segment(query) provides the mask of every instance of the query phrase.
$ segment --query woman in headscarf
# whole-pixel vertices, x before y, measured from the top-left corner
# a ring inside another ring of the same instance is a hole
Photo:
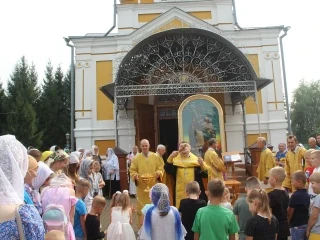
[[[72,183],[70,179],[63,173],[54,177],[51,181],[49,187],[44,188],[41,195],[42,203],[42,208],[44,212],[48,205],[52,204],[59,205],[63,206],[66,216],[68,220],[68,223],[65,229],[66,240],[75,240],[75,235],[73,227],[75,210],[75,206],[78,200],[75,196],[75,192],[72,187]]]
[[[44,239],[45,232],[42,219],[34,205],[24,204],[24,181],[28,168],[29,162],[26,148],[11,135],[6,135],[4,136],[0,136],[0,195],[0,239],[21,239],[23,238],[27,240]],[[22,228],[18,227],[17,220],[21,219],[22,224]]]
[[[41,198],[39,189],[43,186],[49,186],[51,175],[53,172],[46,164],[42,162],[38,162],[38,168],[37,172],[36,177],[31,180],[27,180],[28,184],[26,182],[26,177],[25,180],[25,190],[29,195],[30,196],[33,203],[37,209],[40,215],[42,214],[42,209]],[[29,167],[30,165],[30,156],[28,156],[29,158]]]
[[[37,172],[37,176],[33,179],[32,186],[34,190],[34,191],[41,192],[42,188],[46,187],[50,185],[50,181],[53,175],[53,172],[45,163],[41,162],[40,162],[38,163],[39,167]]]
[[[32,184],[33,181],[37,175],[38,167],[38,163],[35,158],[31,157],[33,156],[28,155],[28,160],[29,162],[28,167],[28,171],[24,179],[24,187],[25,189],[24,200],[26,204],[34,204],[38,211],[40,215],[42,214],[41,201],[39,194],[37,194],[33,191]]]
[[[62,150],[61,149],[56,151],[52,154],[50,156],[46,162],[46,163],[54,173],[56,176],[62,173],[62,170],[68,165],[69,161],[69,155]]]
[[[92,159],[92,155],[91,150],[85,150],[83,156],[84,160],[85,159],[89,158]]]
[[[179,212],[176,207],[170,206],[169,190],[166,185],[161,183],[157,183],[152,187],[151,192],[151,199],[154,206],[151,206],[146,213],[143,225],[139,232],[140,238],[142,240],[173,240],[171,239],[179,240],[183,240],[186,235],[186,230],[182,224]]]
[[[90,212],[92,204],[93,198],[98,195],[99,189],[99,187],[94,178],[93,169],[93,163],[94,161],[90,159],[84,159],[81,164],[80,166],[79,177],[81,179],[85,179],[89,181],[90,183],[90,188],[88,194],[84,200],[85,203],[87,208],[87,211]]]
[[[55,145],[53,145],[50,149],[51,152],[53,152],[57,151],[61,149],[59,146]]]
[[[104,194],[110,198],[115,192],[120,191],[120,182],[119,165],[118,158],[115,154],[113,149],[112,148],[108,148],[106,153],[107,157],[103,165],[105,183]]]
[[[76,186],[76,183],[79,179],[78,173],[80,165],[80,162],[78,157],[76,153],[74,152],[69,155],[69,164],[64,168],[64,172],[71,180],[74,187]]]

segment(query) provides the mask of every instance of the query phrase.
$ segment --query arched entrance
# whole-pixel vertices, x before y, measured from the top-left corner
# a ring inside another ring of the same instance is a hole
[[[153,130],[141,123],[136,123],[137,131],[137,141],[144,137],[147,133],[150,135],[159,135],[158,109],[154,105],[150,104],[150,96],[158,96],[151,101],[160,98],[172,98],[172,96],[178,97],[181,101],[191,95],[199,93],[205,94],[228,93],[231,99],[233,105],[244,100],[249,96],[255,97],[257,91],[271,82],[271,80],[265,79],[258,79],[249,61],[243,53],[229,41],[214,33],[204,30],[191,28],[187,29],[175,29],[157,33],[145,39],[135,46],[124,58],[119,66],[115,81],[115,83],[104,86],[101,90],[110,98],[114,97],[114,101],[116,105],[116,110],[122,109],[126,111],[127,105],[129,100],[135,98],[135,107],[138,113],[136,119],[143,119],[149,122],[154,121]],[[148,98],[148,100],[138,106],[136,98]],[[177,104],[177,100],[172,100],[171,104]],[[153,126],[148,123],[147,126]]]

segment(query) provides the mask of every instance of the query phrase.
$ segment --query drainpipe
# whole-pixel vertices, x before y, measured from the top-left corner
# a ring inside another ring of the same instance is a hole
[[[103,37],[105,37],[115,28],[116,24],[116,0],[114,0],[114,10],[113,21],[113,25],[112,26],[106,33]]]
[[[233,14],[234,22],[235,26],[240,30],[243,30],[243,28],[239,26],[238,21],[237,23],[237,18],[236,9],[235,0],[232,0]]]
[[[286,26],[288,27],[283,28],[284,34],[280,36],[280,45],[281,55],[282,69],[284,85],[285,94],[286,102],[287,121],[288,127],[288,134],[290,135],[292,134],[291,123],[291,119],[289,106],[288,93],[287,83],[286,76],[285,64],[284,57],[283,44],[282,39],[286,36],[288,31],[289,31],[290,27],[291,26]]]

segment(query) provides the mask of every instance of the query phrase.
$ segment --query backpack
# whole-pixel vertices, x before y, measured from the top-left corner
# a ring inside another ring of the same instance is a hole
[[[43,219],[46,231],[47,232],[51,231],[52,230],[57,230],[61,231],[65,233],[65,236],[67,236],[67,229],[68,219],[64,209],[62,205],[50,204],[45,208],[42,218]]]

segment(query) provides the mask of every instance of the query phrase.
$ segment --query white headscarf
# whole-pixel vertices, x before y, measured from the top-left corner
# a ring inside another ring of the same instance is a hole
[[[85,150],[83,156],[84,159],[92,157],[92,155],[91,150]],[[91,156],[89,157],[86,155],[88,154],[90,153]]]
[[[107,153],[108,155],[106,160],[110,160],[114,155],[115,157],[115,153],[113,149],[112,148],[108,148],[107,151]]]
[[[16,140],[15,136],[9,135],[0,136],[0,193],[0,204],[22,204],[24,200],[24,178],[26,174],[28,167],[28,157],[26,148],[17,140]]]
[[[81,164],[80,166],[79,175],[81,178],[88,179],[88,177],[89,179],[88,172],[90,168],[90,166],[93,162],[93,160],[89,159],[84,159]]]
[[[91,154],[94,155],[98,156],[99,154],[99,150],[98,146],[97,145],[93,145],[91,149]],[[97,146],[98,150],[98,152],[96,155],[94,148],[96,148]]]
[[[53,145],[50,149],[50,151],[55,152],[56,145]]]
[[[67,187],[72,188],[72,181],[63,173],[61,174],[60,174],[54,177],[50,182],[50,186],[53,187]]]
[[[37,176],[33,179],[32,186],[33,184],[33,189],[38,191],[44,183],[48,177],[52,174],[53,174],[53,172],[46,164],[42,162],[38,162],[38,167]]]
[[[78,152],[72,152],[69,156],[69,164],[79,164],[80,163],[78,155],[76,153]]]

